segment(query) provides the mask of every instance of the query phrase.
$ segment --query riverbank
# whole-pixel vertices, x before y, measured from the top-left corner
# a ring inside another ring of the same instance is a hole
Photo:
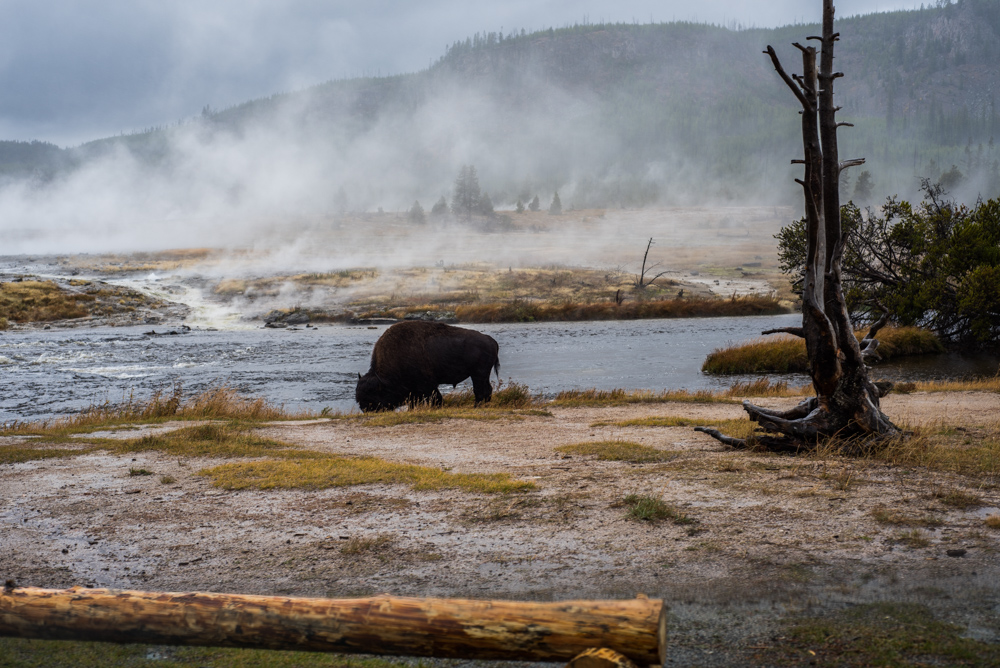
[[[737,397],[666,396],[623,404],[624,397],[591,397],[592,403],[523,404],[514,390],[507,405],[483,410],[464,408],[277,422],[244,422],[233,431],[197,432],[199,421],[104,425],[96,434],[4,435],[1,447],[35,450],[47,456],[0,464],[5,493],[0,500],[0,561],[19,584],[52,587],[87,585],[160,591],[198,590],[307,596],[361,596],[384,592],[400,595],[524,599],[663,597],[670,608],[670,654],[675,665],[788,665],[812,661],[870,663],[885,657],[988,664],[997,654],[1000,511],[1000,396],[994,392],[919,392],[885,397],[883,407],[896,422],[917,431],[920,447],[894,450],[891,457],[846,458],[827,452],[795,457],[728,450],[690,425],[745,422]],[[154,647],[157,652],[209,665],[234,665],[244,654]],[[381,483],[349,466],[357,456],[386,464]],[[75,659],[87,652],[58,654],[62,645],[37,643],[36,649]],[[515,483],[503,489],[472,482],[491,476]],[[776,408],[799,399],[776,397],[756,401]],[[1,640],[0,648],[21,651],[21,641]],[[268,468],[280,465],[285,473],[273,480]],[[411,471],[434,476],[420,484]]]
[[[181,324],[190,311],[186,305],[153,296],[145,292],[101,281],[64,277],[51,277],[41,278],[31,275],[0,275],[0,331],[15,329],[62,329],[80,327],[116,327],[142,325]]]
[[[136,265],[109,264],[103,258],[95,267],[129,268],[129,273],[114,272],[104,280],[47,275],[44,279],[30,274],[0,274],[0,327],[60,327],[115,326],[185,320],[195,305],[228,313],[242,321],[277,328],[315,323],[360,323],[421,319],[455,323],[506,323],[773,315],[790,312],[790,304],[768,291],[718,295],[702,284],[666,279],[639,288],[626,274],[579,268],[501,270],[495,267],[481,266],[433,270],[418,268],[395,273],[356,269],[337,273],[271,277],[251,280],[188,278],[138,278],[131,272]],[[452,276],[434,285],[435,292],[412,285],[412,275],[433,271]],[[276,304],[297,293],[296,306],[262,310],[263,304]],[[385,295],[385,283],[392,281],[397,287]]]

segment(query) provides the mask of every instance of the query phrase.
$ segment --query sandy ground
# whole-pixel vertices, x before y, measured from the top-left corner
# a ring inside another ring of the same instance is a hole
[[[268,434],[300,446],[329,452],[372,455],[463,472],[505,472],[538,485],[536,492],[502,498],[450,491],[416,492],[404,486],[368,486],[307,491],[222,491],[196,472],[219,461],[170,458],[155,451],[125,458],[101,454],[0,466],[0,574],[23,585],[54,587],[85,585],[168,591],[186,590],[339,597],[389,593],[396,595],[528,599],[663,597],[671,608],[671,664],[735,665],[778,638],[787,617],[868,601],[917,601],[929,605],[939,618],[961,625],[970,637],[1000,642],[1000,531],[987,529],[983,518],[1000,511],[1000,488],[957,476],[849,460],[737,453],[688,428],[594,427],[592,423],[663,414],[699,418],[742,417],[736,405],[663,404],[608,408],[554,408],[551,415],[492,421],[452,420],[439,423],[378,428],[348,420],[283,423],[267,428]],[[972,393],[918,394],[888,397],[883,408],[897,421],[910,424],[981,424],[1000,415],[1000,395]],[[677,453],[672,461],[652,464],[610,463],[554,451],[558,445],[610,438],[636,441]],[[630,521],[618,502],[628,493],[657,494],[694,520],[693,524]],[[923,530],[930,544],[915,548],[899,540],[900,528],[878,524],[870,511],[878,506],[942,520],[940,527]],[[933,498],[934,490],[961,490],[983,498],[981,507],[958,511]],[[353,538],[382,538],[381,545],[351,555],[341,551]],[[130,478],[129,468],[147,468],[157,475]],[[160,483],[162,474],[176,477],[176,484]],[[774,406],[790,400],[762,400]],[[961,558],[946,554],[964,548]]]

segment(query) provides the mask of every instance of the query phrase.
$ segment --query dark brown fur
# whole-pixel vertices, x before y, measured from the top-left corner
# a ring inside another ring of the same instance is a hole
[[[420,321],[407,321],[390,326],[376,342],[368,372],[359,378],[356,390],[356,399],[363,412],[393,409],[405,403],[412,405],[423,400],[438,406],[442,404],[442,397],[438,389],[439,384],[456,385],[471,376],[477,405],[490,401],[492,390],[489,379],[490,373],[495,370],[499,378],[498,344],[492,337],[473,330],[444,324]]]

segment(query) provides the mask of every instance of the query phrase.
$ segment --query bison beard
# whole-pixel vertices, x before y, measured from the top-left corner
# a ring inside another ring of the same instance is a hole
[[[391,410],[405,403],[411,406],[421,401],[428,401],[439,407],[443,400],[438,388],[440,384],[458,384],[471,376],[477,406],[490,400],[492,393],[489,376],[495,370],[499,379],[498,345],[492,337],[473,330],[437,323],[418,321],[409,321],[396,324],[388,328],[376,342],[368,372],[359,378],[356,389],[356,400],[363,412]]]

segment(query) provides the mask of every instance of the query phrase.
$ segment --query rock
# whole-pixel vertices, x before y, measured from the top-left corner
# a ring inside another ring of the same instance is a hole
[[[301,311],[296,311],[284,318],[284,322],[290,325],[298,325],[307,323],[311,320],[309,314]]]
[[[947,556],[952,557],[963,557],[967,552],[967,550],[962,548],[958,548],[956,549],[948,549],[946,552]]]
[[[287,328],[288,326],[287,322],[275,321],[266,322],[264,326],[266,328]]]
[[[284,320],[286,315],[283,311],[277,310],[272,310],[264,316],[264,320],[265,324],[268,324],[279,321]]]

